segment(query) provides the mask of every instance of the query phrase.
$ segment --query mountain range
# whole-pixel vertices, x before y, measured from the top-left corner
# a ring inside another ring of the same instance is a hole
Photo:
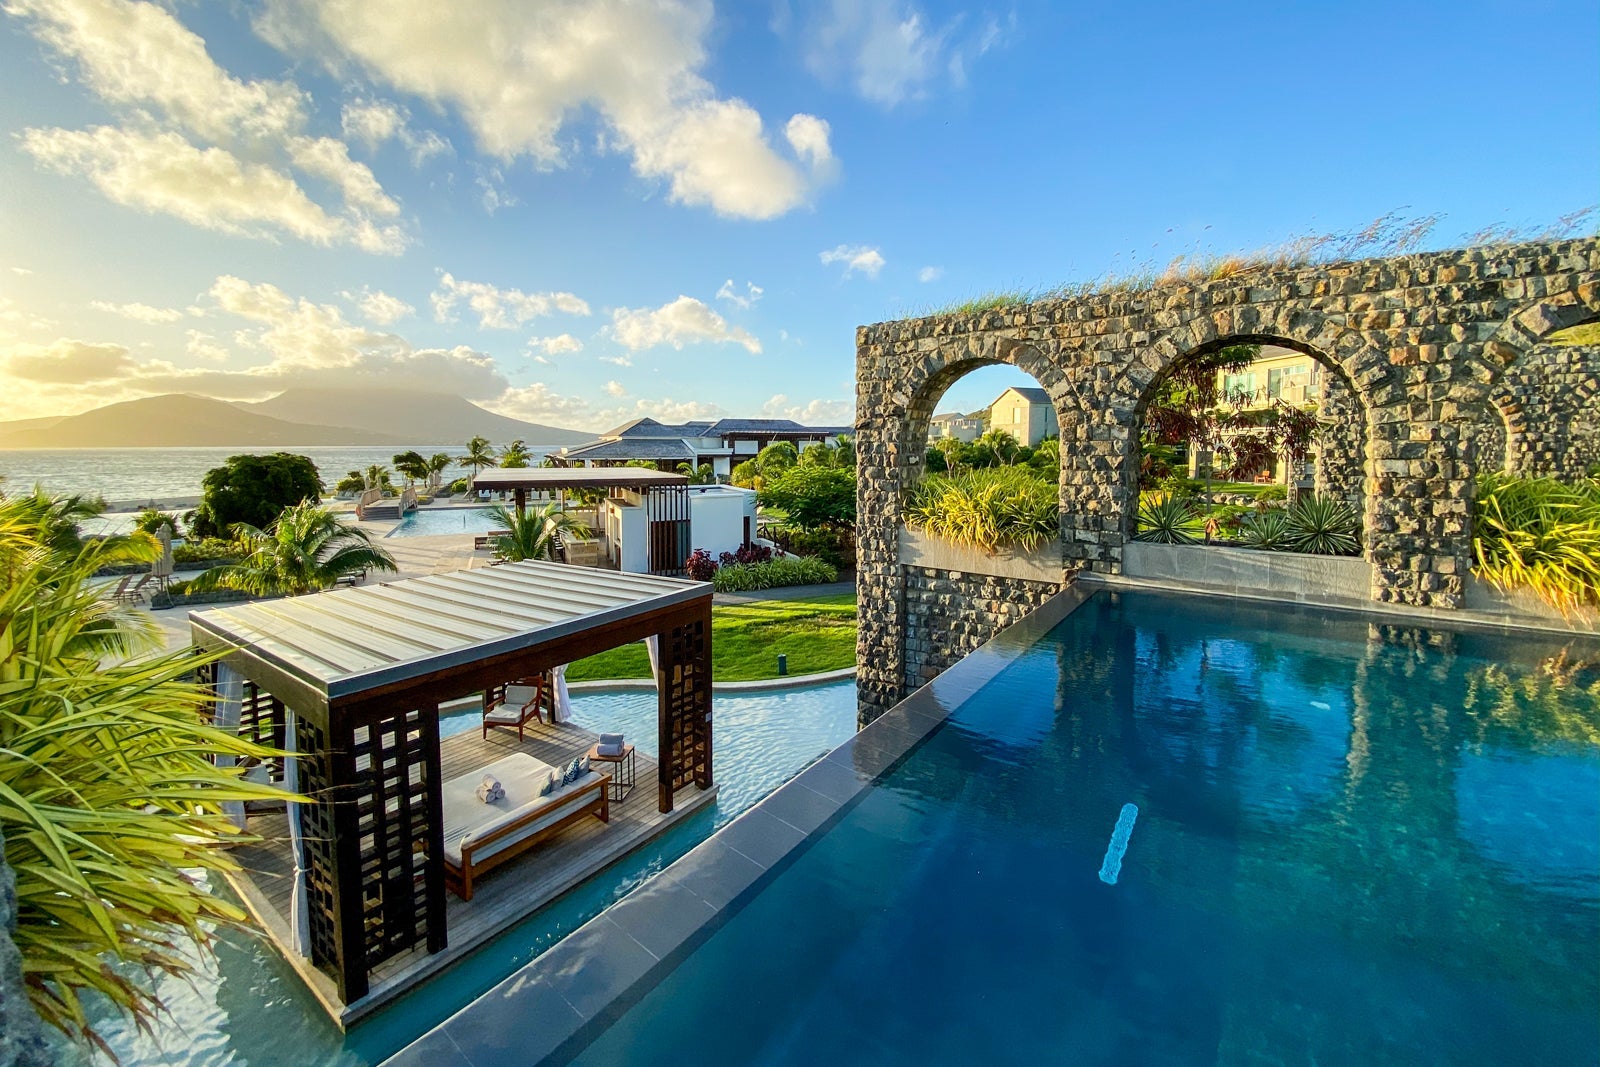
[[[239,446],[256,447],[395,445],[465,441],[479,434],[499,445],[519,438],[531,445],[571,445],[592,440],[595,434],[524,421],[493,413],[459,396],[401,390],[298,388],[260,402],[231,402],[189,394],[167,394],[111,404],[72,416],[0,422],[0,449],[171,447]]]

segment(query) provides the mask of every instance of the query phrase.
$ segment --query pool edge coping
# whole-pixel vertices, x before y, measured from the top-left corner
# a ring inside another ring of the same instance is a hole
[[[510,1051],[520,1063],[561,1063],[580,1052],[736,914],[742,906],[947,720],[952,712],[1100,589],[1074,583],[895,705],[688,852],[544,952],[383,1061],[383,1067],[410,1067],[446,1063],[463,1067],[501,1067]],[[493,1022],[516,1023],[516,1034],[503,1034]]]

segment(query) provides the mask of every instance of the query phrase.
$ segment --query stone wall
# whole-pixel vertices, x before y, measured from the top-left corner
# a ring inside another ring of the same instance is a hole
[[[915,690],[1060,591],[1062,584],[922,567],[903,567],[906,631],[903,662],[905,693]]]
[[[1250,274],[1208,283],[1171,285],[1143,292],[1105,292],[966,315],[934,316],[862,327],[857,334],[858,576],[861,607],[858,686],[865,718],[901,699],[906,681],[908,626],[927,640],[931,624],[908,622],[907,580],[898,553],[903,493],[921,478],[929,420],[940,397],[953,382],[976,367],[1007,362],[1031,375],[1052,398],[1062,430],[1061,547],[1064,566],[1118,574],[1136,503],[1138,419],[1158,380],[1179,360],[1237,343],[1274,344],[1303,352],[1318,360],[1361,412],[1340,422],[1360,434],[1365,553],[1372,566],[1374,600],[1430,607],[1460,607],[1470,559],[1470,505],[1478,439],[1495,418],[1490,396],[1544,338],[1561,328],[1600,317],[1600,241],[1592,239],[1472,249]],[[1020,589],[1006,598],[1026,604],[1031,593]],[[1528,370],[1532,389],[1543,389],[1539,372]]]
[[[1583,476],[1600,458],[1600,345],[1569,346],[1541,344],[1511,366],[1491,390],[1489,419],[1478,437],[1477,463],[1480,470],[1502,470],[1524,476],[1571,478]]]

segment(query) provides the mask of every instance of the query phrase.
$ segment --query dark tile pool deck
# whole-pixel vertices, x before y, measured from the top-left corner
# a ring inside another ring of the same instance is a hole
[[[826,831],[871,784],[906,757],[961,704],[1093,594],[1098,587],[1074,584],[902,702],[640,887],[385,1062],[384,1067],[504,1067],[508,1064],[560,1063],[572,1057],[643,996],[721,926],[815,836]]]

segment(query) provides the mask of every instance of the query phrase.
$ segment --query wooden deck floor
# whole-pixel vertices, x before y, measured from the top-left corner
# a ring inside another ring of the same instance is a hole
[[[330,978],[290,950],[289,919],[293,867],[286,818],[281,812],[251,815],[248,829],[263,840],[233,853],[242,869],[229,878],[255,917],[339,1024],[346,1027],[469,953],[473,949],[712,801],[716,791],[689,786],[677,791],[672,814],[657,812],[657,762],[639,754],[635,789],[621,802],[612,801],[610,823],[585,818],[515,860],[476,879],[471,902],[447,893],[446,917],[449,947],[436,955],[419,949],[384,962],[371,973],[369,994],[351,1004],[343,1005]],[[445,780],[464,774],[517,750],[554,766],[585,752],[597,737],[575,726],[529,723],[521,744],[513,731],[493,730],[485,741],[476,729],[441,740],[441,765]]]

